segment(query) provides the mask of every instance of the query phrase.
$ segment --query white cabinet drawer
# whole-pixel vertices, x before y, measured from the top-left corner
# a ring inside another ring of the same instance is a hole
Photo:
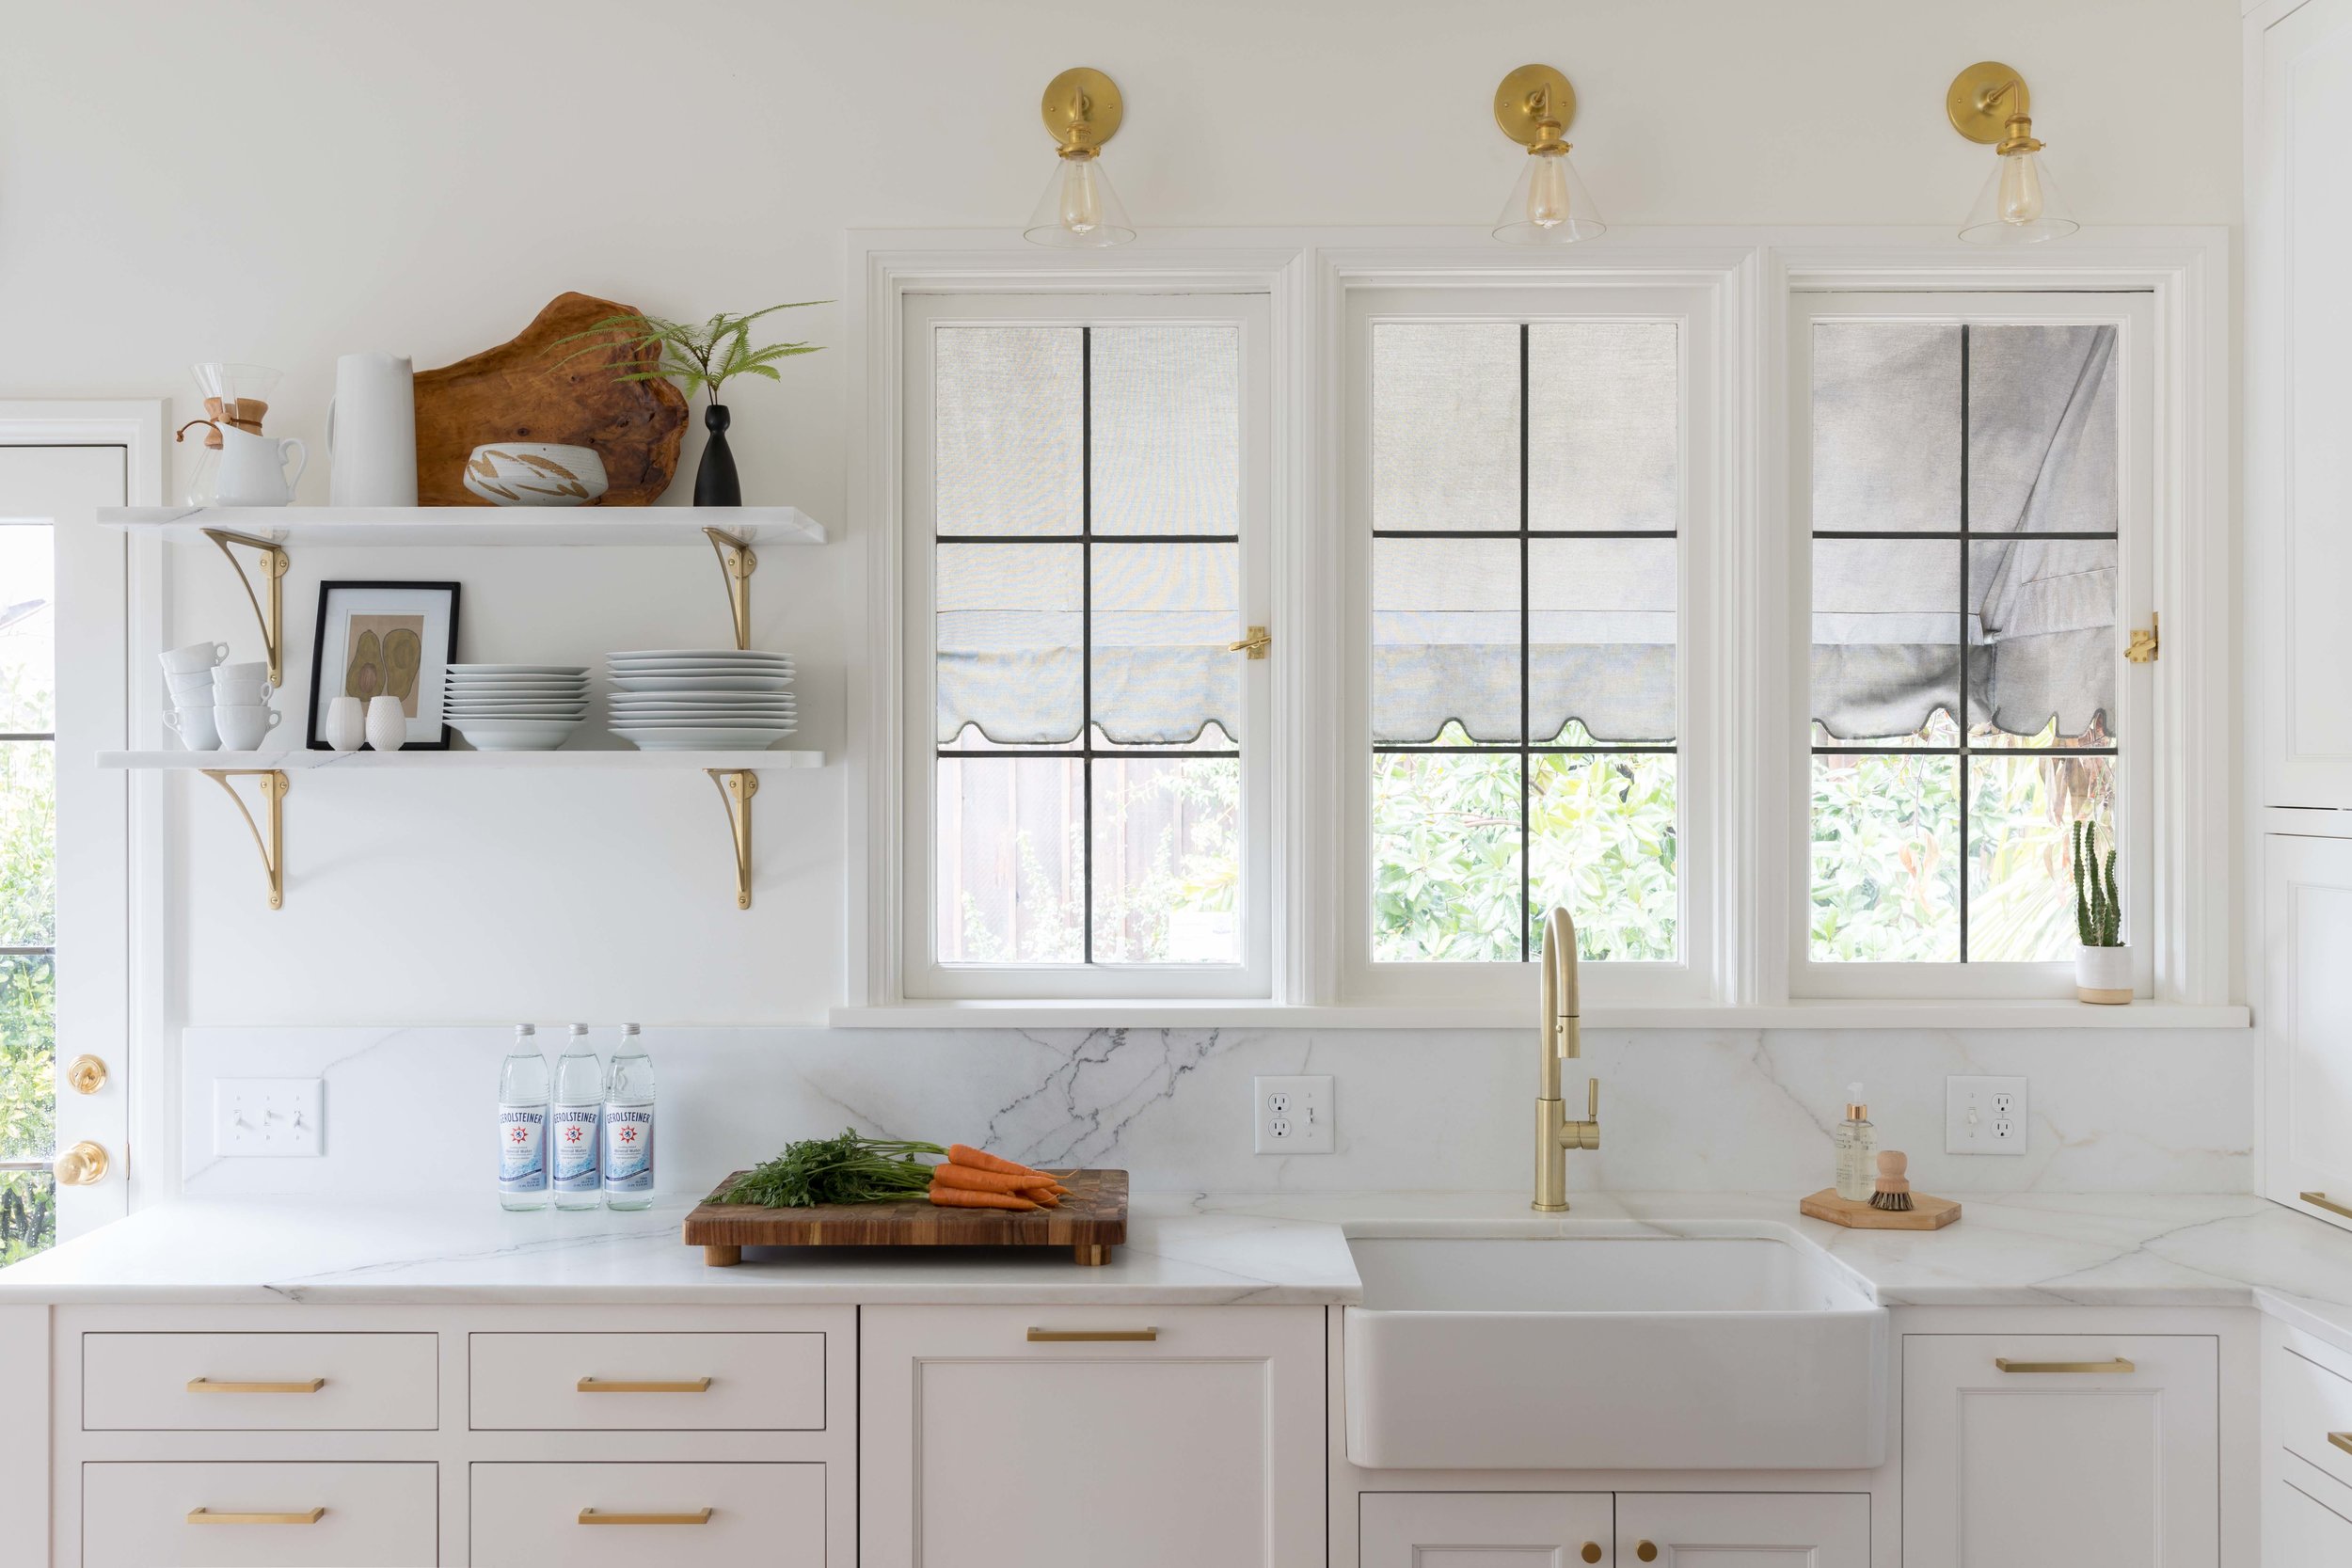
[[[817,1431],[826,1427],[825,1333],[819,1332],[769,1333],[477,1333],[469,1336],[471,1426],[476,1430],[722,1430]]]
[[[428,1463],[91,1463],[83,1465],[83,1568],[414,1568],[437,1561],[437,1466]]]
[[[437,1424],[437,1337],[430,1333],[171,1333],[92,1332],[82,1335],[84,1430],[271,1431],[433,1430]]]
[[[2352,1445],[2352,1382],[2284,1347],[2276,1347],[2264,1395],[2274,1410],[2274,1427],[2283,1447],[2342,1482],[2352,1486],[2352,1451],[2332,1439]]]
[[[820,1568],[825,1562],[825,1467],[820,1464],[476,1463],[470,1466],[470,1559],[476,1564],[560,1563],[569,1568]]]

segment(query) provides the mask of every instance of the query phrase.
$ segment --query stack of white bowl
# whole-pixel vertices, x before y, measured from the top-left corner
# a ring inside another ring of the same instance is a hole
[[[585,718],[588,710],[588,673],[585,667],[507,664],[451,664],[447,676],[446,721],[480,752],[552,751],[558,749]]]
[[[611,700],[612,734],[648,751],[718,750],[762,750],[773,745],[796,730],[796,702],[790,691],[795,668],[788,655],[732,649],[634,650],[607,655],[614,692]]]

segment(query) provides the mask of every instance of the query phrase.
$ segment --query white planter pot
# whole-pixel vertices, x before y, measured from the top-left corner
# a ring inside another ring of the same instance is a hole
[[[2128,946],[2104,947],[2084,946],[2077,949],[2075,963],[2078,1001],[2108,1005],[2129,1004],[2133,999],[2133,978],[2131,954]]]

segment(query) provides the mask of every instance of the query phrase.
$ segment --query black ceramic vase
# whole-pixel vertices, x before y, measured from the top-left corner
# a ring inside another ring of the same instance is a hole
[[[739,475],[726,437],[731,417],[726,406],[713,404],[707,406],[704,420],[708,436],[699,463],[692,498],[694,506],[741,506],[742,502]]]

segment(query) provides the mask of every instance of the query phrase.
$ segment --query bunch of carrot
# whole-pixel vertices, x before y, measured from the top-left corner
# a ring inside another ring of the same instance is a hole
[[[940,1206],[1027,1211],[1058,1206],[1060,1196],[1071,1190],[1051,1175],[959,1143],[948,1146],[946,1162],[930,1168],[930,1202]]]

